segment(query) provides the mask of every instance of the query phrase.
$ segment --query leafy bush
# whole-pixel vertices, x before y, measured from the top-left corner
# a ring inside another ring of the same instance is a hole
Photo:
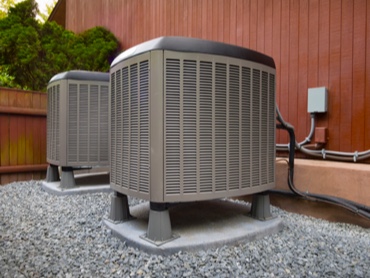
[[[45,90],[48,82],[52,76],[60,72],[76,69],[95,71],[105,71],[109,70],[110,62],[117,53],[118,49],[118,41],[111,32],[102,27],[95,27],[80,34],[76,34],[61,27],[54,22],[45,22],[43,25],[36,20],[37,11],[37,3],[33,0],[25,0],[9,10],[7,17],[0,20],[0,74],[3,85],[18,87],[41,91]]]

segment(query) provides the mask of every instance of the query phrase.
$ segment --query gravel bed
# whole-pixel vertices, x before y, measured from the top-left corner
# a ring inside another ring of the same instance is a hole
[[[125,245],[125,243],[110,235],[110,231],[102,224],[102,218],[108,216],[110,205],[110,193],[73,196],[55,196],[42,191],[40,180],[14,183],[0,187],[0,277],[370,277],[370,230],[353,225],[330,222],[287,212],[272,206],[273,214],[283,218],[285,228],[280,233],[252,242],[246,242],[237,246],[230,246],[190,253],[180,252],[170,256],[150,255]],[[130,205],[137,204],[140,200],[129,198]]]

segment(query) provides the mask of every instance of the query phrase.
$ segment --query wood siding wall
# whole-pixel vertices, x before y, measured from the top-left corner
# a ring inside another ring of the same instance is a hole
[[[66,0],[66,28],[78,32],[99,25],[107,27],[120,39],[123,49],[159,36],[186,36],[214,40],[239,45],[262,52],[273,57],[277,66],[277,102],[284,118],[295,126],[297,139],[302,140],[307,136],[310,126],[310,118],[307,112],[307,88],[326,86],[329,91],[328,114],[318,115],[317,126],[328,128],[329,141],[325,148],[333,150],[350,151],[370,149],[370,1],[364,0],[222,0]],[[279,131],[277,139],[279,143],[287,142],[288,138],[285,132]]]
[[[17,181],[44,178],[47,166],[46,161],[46,118],[47,94],[43,93],[17,90],[0,87],[0,147],[1,151],[0,162],[0,184],[3,185],[13,181]]]

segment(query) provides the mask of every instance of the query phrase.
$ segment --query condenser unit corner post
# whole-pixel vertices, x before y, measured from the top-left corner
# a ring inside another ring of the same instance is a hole
[[[161,37],[135,46],[119,55],[113,62],[110,69],[111,93],[111,133],[111,187],[114,191],[150,201],[149,220],[146,239],[155,244],[173,239],[171,228],[169,205],[173,203],[199,201],[259,193],[275,187],[275,65],[273,59],[260,53],[236,46],[204,40],[180,37]]]
[[[105,167],[109,166],[108,137],[109,113],[109,74],[105,73],[75,70],[57,74],[49,81],[47,89],[48,96],[47,129],[47,160],[49,164],[46,181],[49,182],[59,181],[58,167],[61,167],[61,175],[60,188],[71,188],[75,186],[73,170],[89,167]]]

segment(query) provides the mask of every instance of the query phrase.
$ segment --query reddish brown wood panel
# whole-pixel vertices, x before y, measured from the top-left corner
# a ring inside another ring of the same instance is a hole
[[[369,148],[370,136],[370,82],[370,4],[367,4],[367,10],[366,8],[367,13],[366,24],[366,33],[365,42],[366,56],[365,83],[365,128],[364,126],[365,132],[364,140],[365,144],[365,148]]]
[[[366,107],[362,107],[365,102],[365,90],[366,82],[362,82],[366,79],[366,49],[364,46],[366,34],[366,12],[364,8],[366,5],[366,0],[358,0],[354,2],[354,8],[353,15],[354,13],[353,34],[353,69],[352,77],[353,75],[352,92],[352,122],[357,123],[352,125],[351,133],[352,135],[352,148],[363,150],[365,147],[365,113]]]
[[[288,43],[289,43],[288,72],[288,89],[289,93],[288,104],[288,112],[287,116],[290,120],[294,126],[298,126],[298,97],[302,92],[298,91],[298,81],[299,77],[298,73],[299,65],[299,52],[298,54],[299,46],[299,1],[291,0],[289,9],[290,13],[290,18],[289,22],[290,26],[289,35],[290,35]],[[302,128],[297,131],[296,136],[299,140],[305,136],[306,131]]]
[[[298,36],[298,75],[297,98],[297,128],[296,128],[299,133],[297,137],[297,141],[302,141],[307,135],[308,131],[310,127],[310,123],[309,119],[305,117],[301,117],[302,111],[307,111],[307,99],[308,77],[309,53],[309,38],[307,35],[309,31],[309,1],[299,1],[298,24]]]
[[[341,24],[342,22],[341,31],[341,61],[340,100],[340,150],[349,151],[351,150],[352,130],[352,123],[351,119],[352,113],[352,86],[353,78],[352,74],[353,64],[353,0],[342,0],[342,17]]]
[[[329,66],[330,62],[329,58],[330,44],[330,1],[319,1],[319,15],[318,44],[318,86],[322,86],[319,84],[329,84]],[[318,127],[328,127],[328,117],[325,115],[319,115],[316,122]]]
[[[0,184],[6,184],[13,181],[35,179],[39,179],[44,177],[46,173],[37,171],[35,172],[22,172],[14,173],[14,167],[29,165],[36,165],[40,170],[40,165],[46,164],[46,113],[47,95],[43,93],[17,90],[5,88],[0,88],[0,149],[1,153],[0,160],[0,168],[1,172],[0,179]],[[9,166],[13,167],[11,172],[7,173],[3,171]],[[32,112],[35,110],[37,113]]]
[[[284,118],[295,126],[298,141],[303,140],[308,134],[310,126],[310,116],[307,112],[307,88],[326,86],[329,91],[328,114],[317,115],[316,126],[328,128],[328,143],[324,148],[333,150],[352,151],[370,149],[370,2],[366,0],[195,0],[178,0],[174,1],[162,0],[96,0],[92,6],[89,0],[67,0],[66,28],[78,32],[99,25],[107,27],[118,37],[124,49],[153,38],[166,35],[187,36],[208,39],[241,45],[271,55],[275,60],[277,71],[276,87],[277,91],[276,99]],[[286,143],[288,138],[285,132],[279,130],[276,137],[279,143]]]

